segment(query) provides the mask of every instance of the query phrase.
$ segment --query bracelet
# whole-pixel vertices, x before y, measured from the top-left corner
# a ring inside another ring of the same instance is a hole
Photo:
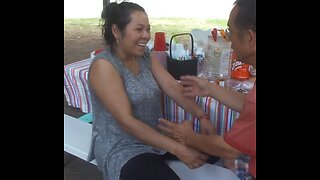
[[[200,119],[205,119],[209,120],[210,118],[207,114],[203,114],[197,119],[202,120]]]

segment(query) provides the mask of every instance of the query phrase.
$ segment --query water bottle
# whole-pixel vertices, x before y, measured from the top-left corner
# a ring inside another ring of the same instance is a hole
[[[205,77],[204,68],[204,56],[201,54],[199,54],[195,57],[197,57],[197,76],[200,77]]]

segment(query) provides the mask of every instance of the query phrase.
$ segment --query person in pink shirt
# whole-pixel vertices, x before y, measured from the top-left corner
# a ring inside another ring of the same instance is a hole
[[[235,164],[235,159],[243,154],[250,157],[249,166],[249,172],[251,177],[256,178],[256,81],[252,90],[247,94],[231,90],[225,88],[210,82],[202,78],[193,76],[181,76],[181,82],[184,87],[183,92],[186,97],[205,96],[210,96],[219,101],[223,104],[232,109],[239,112],[240,116],[235,121],[232,127],[224,136],[220,136],[215,133],[215,129],[210,120],[204,115],[200,118],[201,132],[206,132],[198,134],[192,131],[192,125],[190,121],[184,121],[180,124],[176,124],[164,119],[160,119],[160,123],[158,127],[165,132],[169,136],[182,143],[195,148],[210,155],[219,156],[225,159],[225,166],[232,169]],[[229,38],[231,42],[231,47],[238,58],[244,62],[251,65],[256,69],[256,0],[236,0],[230,14],[228,22],[229,30]]]

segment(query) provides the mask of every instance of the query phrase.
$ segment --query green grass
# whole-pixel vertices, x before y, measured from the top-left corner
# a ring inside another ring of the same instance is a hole
[[[83,18],[75,19],[69,18],[65,18],[64,21],[65,28],[92,28],[92,26],[98,26],[99,24],[100,19],[96,18]]]
[[[151,36],[153,37],[155,32],[162,31],[166,33],[166,37],[170,37],[175,34],[183,33],[187,32],[191,32],[192,29],[197,29],[206,30],[211,29],[215,27],[220,28],[227,28],[227,19],[208,19],[186,18],[149,18],[150,23],[151,27]],[[101,29],[99,25],[101,19],[97,18],[90,18],[70,19],[66,18],[68,19],[64,19],[64,25],[65,33],[73,30],[80,31],[83,33],[96,33],[101,34]]]
[[[154,34],[154,32],[161,31],[165,32],[167,37],[171,37],[172,35],[182,33],[191,32],[192,29],[197,29],[206,30],[211,29],[215,27],[222,28],[226,28],[227,26],[227,20],[213,19],[205,19],[185,18],[150,18],[149,21],[150,21],[152,37]]]

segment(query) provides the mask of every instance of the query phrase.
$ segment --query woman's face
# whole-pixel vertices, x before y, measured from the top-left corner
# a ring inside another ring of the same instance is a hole
[[[150,39],[150,26],[148,18],[146,14],[140,11],[136,11],[131,14],[131,20],[124,30],[124,35],[121,37],[119,45],[122,50],[128,54],[135,56],[139,56],[143,55],[148,42]]]

